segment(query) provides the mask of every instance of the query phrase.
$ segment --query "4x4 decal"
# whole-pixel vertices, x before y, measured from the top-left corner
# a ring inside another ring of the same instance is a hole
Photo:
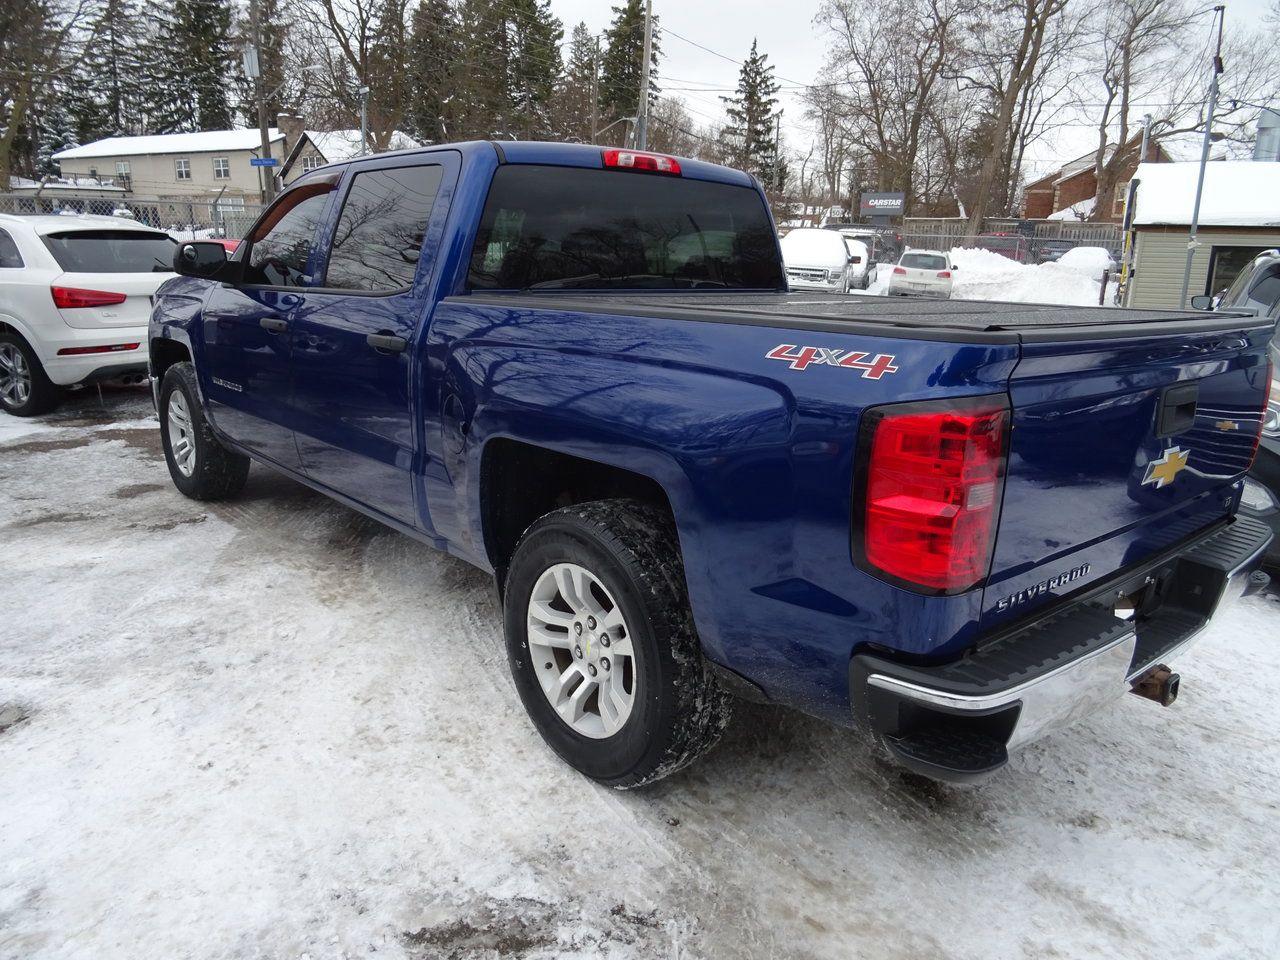
[[[863,378],[877,380],[888,374],[896,373],[899,368],[894,365],[895,355],[877,354],[868,361],[869,354],[864,352],[788,344],[780,344],[766,353],[766,358],[788,362],[791,369],[803,371],[811,364],[827,365],[860,371]]]

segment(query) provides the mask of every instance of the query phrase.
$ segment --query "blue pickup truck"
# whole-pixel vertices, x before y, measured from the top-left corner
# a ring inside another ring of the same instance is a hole
[[[620,788],[650,783],[698,757],[720,737],[735,697],[767,701],[872,732],[881,749],[906,768],[948,782],[976,781],[1005,765],[1011,750],[1129,690],[1168,705],[1179,684],[1168,664],[1201,632],[1220,603],[1266,584],[1253,569],[1271,537],[1266,526],[1236,516],[1243,479],[1256,450],[1266,394],[1268,323],[1258,317],[788,293],[772,215],[758,183],[742,172],[692,160],[582,145],[473,142],[369,157],[309,172],[275,199],[230,258],[219,243],[184,243],[155,302],[148,343],[165,455],[176,488],[197,500],[235,496],[253,459],[496,576],[513,681],[535,727],[561,758],[592,779]]]

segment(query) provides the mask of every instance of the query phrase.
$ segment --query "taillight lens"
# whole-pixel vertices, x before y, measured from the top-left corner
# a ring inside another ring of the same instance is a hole
[[[679,176],[682,174],[679,162],[673,157],[629,150],[607,149],[603,151],[603,163],[606,168],[617,168]]]
[[[855,495],[854,555],[861,565],[893,582],[934,593],[959,593],[980,583],[988,574],[1003,484],[1010,416],[1006,397],[985,397],[972,400],[913,403],[872,408],[864,413],[859,443],[859,480]]]
[[[57,356],[72,356],[129,351],[137,349],[140,344],[137,342],[129,343],[96,346],[61,348],[58,352]]]
[[[944,271],[946,270],[937,272],[937,278],[950,279],[952,275],[950,271]]]
[[[906,269],[900,266],[895,266],[893,272],[895,274],[900,275],[904,275],[907,273]]]
[[[127,298],[127,294],[57,286],[51,286],[51,292],[54,303],[59,309],[68,309],[94,307],[112,305],[123,303]]]

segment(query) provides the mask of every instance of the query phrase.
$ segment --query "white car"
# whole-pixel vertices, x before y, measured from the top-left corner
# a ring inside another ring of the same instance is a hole
[[[815,228],[800,228],[791,231],[780,241],[789,287],[794,290],[820,290],[829,292],[844,293],[855,288],[866,288],[870,279],[870,265],[868,250],[860,241],[848,240],[837,231]]]
[[[887,295],[919,295],[943,298],[951,298],[953,284],[953,273],[957,268],[950,263],[946,253],[935,250],[908,250],[902,254],[889,279]]]
[[[0,214],[0,408],[16,416],[29,416],[49,410],[59,402],[63,387],[121,377],[143,379],[147,370],[147,328],[153,295],[161,283],[174,276],[171,265],[177,243],[167,234],[131,220],[98,216],[17,216]]]

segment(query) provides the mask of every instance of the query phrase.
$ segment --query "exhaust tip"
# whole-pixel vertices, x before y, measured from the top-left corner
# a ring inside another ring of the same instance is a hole
[[[1159,664],[1131,684],[1130,692],[1144,698],[1152,700],[1165,707],[1172,705],[1177,699],[1180,688],[1180,675],[1170,669],[1167,665]]]

